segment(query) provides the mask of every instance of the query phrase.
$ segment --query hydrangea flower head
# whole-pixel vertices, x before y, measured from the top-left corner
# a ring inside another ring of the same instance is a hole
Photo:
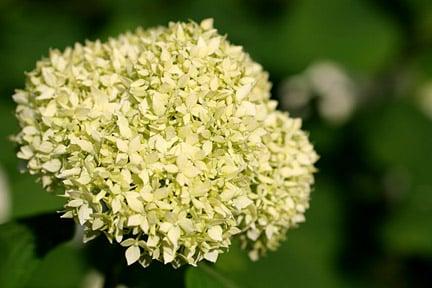
[[[126,247],[125,255],[129,265],[137,261],[146,267],[154,259],[177,267],[183,264],[195,265],[204,258],[214,262],[230,245],[233,238],[237,236],[253,260],[276,248],[289,228],[304,220],[303,214],[308,205],[316,155],[304,132],[300,128],[301,122],[275,110],[276,102],[270,99],[270,86],[267,73],[238,46],[232,45],[213,28],[211,18],[199,23],[171,23],[167,26],[127,33],[103,43],[99,41],[78,44],[64,51],[52,50],[48,57],[38,62],[35,69],[28,74],[25,89],[16,92],[13,99],[18,103],[16,114],[22,129],[15,137],[20,146],[18,157],[27,161],[28,172],[39,176],[46,190],[62,187],[66,201],[63,217],[75,218],[85,228],[85,242],[103,233],[111,242],[117,242]]]

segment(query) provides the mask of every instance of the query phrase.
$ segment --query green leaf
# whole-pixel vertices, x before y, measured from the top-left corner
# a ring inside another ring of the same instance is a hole
[[[26,284],[30,277],[41,261],[41,260],[48,252],[59,244],[71,238],[73,234],[73,222],[61,219],[58,214],[47,214],[0,225],[0,254],[2,258],[0,262],[0,287],[4,288],[21,287],[28,287]]]
[[[84,281],[86,276],[89,271],[89,267],[86,263],[81,247],[75,245],[71,245],[71,243],[64,243],[51,250],[41,262],[32,274],[28,283],[31,283],[32,288],[41,288],[54,287],[69,288],[82,287]]]
[[[15,223],[3,225],[0,228],[0,249],[2,257],[2,261],[0,263],[0,285],[3,287],[22,287],[27,281],[29,277],[40,261],[37,257],[34,257],[34,250],[35,248],[33,238],[30,231],[23,226]]]
[[[210,266],[206,264],[202,264],[197,267],[187,269],[185,281],[186,281],[186,288],[237,288],[244,287],[238,285],[215,269],[215,266]]]

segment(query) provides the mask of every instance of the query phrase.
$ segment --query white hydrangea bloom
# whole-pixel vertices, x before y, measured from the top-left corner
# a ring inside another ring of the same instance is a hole
[[[28,171],[39,176],[47,190],[61,186],[67,201],[63,217],[74,217],[85,229],[85,242],[102,233],[111,241],[126,247],[125,254],[128,265],[137,262],[146,267],[154,259],[177,267],[183,264],[195,265],[202,260],[216,261],[219,254],[226,250],[237,234],[253,259],[276,247],[288,229],[304,219],[303,214],[307,206],[317,156],[300,127],[300,121],[275,111],[276,102],[269,100],[270,90],[267,73],[238,46],[232,45],[213,28],[212,20],[208,19],[200,23],[170,23],[169,26],[127,33],[103,43],[98,41],[79,44],[62,52],[51,50],[49,57],[38,62],[35,70],[29,73],[25,89],[17,91],[14,98],[18,105],[16,113],[23,130],[15,137],[21,147],[17,157],[28,161]]]

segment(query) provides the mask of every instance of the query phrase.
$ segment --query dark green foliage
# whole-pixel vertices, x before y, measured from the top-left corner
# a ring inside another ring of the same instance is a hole
[[[10,223],[0,225],[0,287],[61,288],[82,287],[90,270],[105,275],[104,287],[115,287],[121,283],[130,287],[184,287],[189,288],[246,287],[430,287],[432,282],[432,119],[424,114],[419,103],[419,92],[425,84],[432,81],[432,6],[429,0],[270,0],[219,0],[130,0],[126,1],[100,0],[55,1],[51,0],[2,0],[0,5],[0,168],[8,179],[11,201]],[[274,84],[272,97],[276,99],[283,80],[301,72],[316,61],[329,59],[344,66],[359,86],[359,104],[350,119],[343,125],[330,125],[319,115],[316,101],[309,104],[304,123],[321,158],[318,164],[319,172],[306,222],[290,232],[281,248],[254,264],[235,242],[229,252],[222,255],[215,265],[203,263],[196,268],[186,267],[178,270],[156,263],[145,270],[139,265],[126,266],[122,249],[101,237],[83,246],[79,240],[68,242],[74,230],[73,223],[60,219],[57,213],[41,216],[33,216],[62,209],[62,198],[44,191],[34,177],[19,172],[22,165],[15,156],[15,146],[7,138],[19,129],[14,118],[13,89],[24,86],[24,71],[30,71],[37,60],[47,54],[50,48],[63,48],[88,39],[106,38],[140,25],[147,27],[166,24],[170,20],[200,20],[208,17],[215,17],[215,25],[234,43],[243,45],[246,51],[268,71]]]

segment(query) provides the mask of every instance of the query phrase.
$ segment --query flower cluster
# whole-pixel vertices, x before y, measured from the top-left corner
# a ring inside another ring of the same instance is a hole
[[[289,228],[304,220],[303,214],[308,205],[316,155],[304,132],[300,130],[301,122],[275,110],[277,102],[270,100],[270,86],[267,73],[238,46],[232,45],[213,28],[211,18],[199,23],[171,23],[167,26],[127,33],[103,43],[99,41],[78,44],[61,52],[53,49],[48,57],[38,62],[34,71],[28,73],[25,89],[16,92],[13,99],[18,103],[16,114],[22,129],[15,137],[20,146],[18,157],[27,161],[28,172],[39,176],[44,187],[50,190],[61,187],[67,200],[63,217],[74,217],[85,229],[85,242],[101,234],[127,248],[125,253],[128,264],[139,262],[145,267],[154,259],[177,267],[183,264],[195,265],[204,258],[214,262],[230,245],[233,238],[238,236],[252,259],[256,259],[270,249],[275,249]]]

